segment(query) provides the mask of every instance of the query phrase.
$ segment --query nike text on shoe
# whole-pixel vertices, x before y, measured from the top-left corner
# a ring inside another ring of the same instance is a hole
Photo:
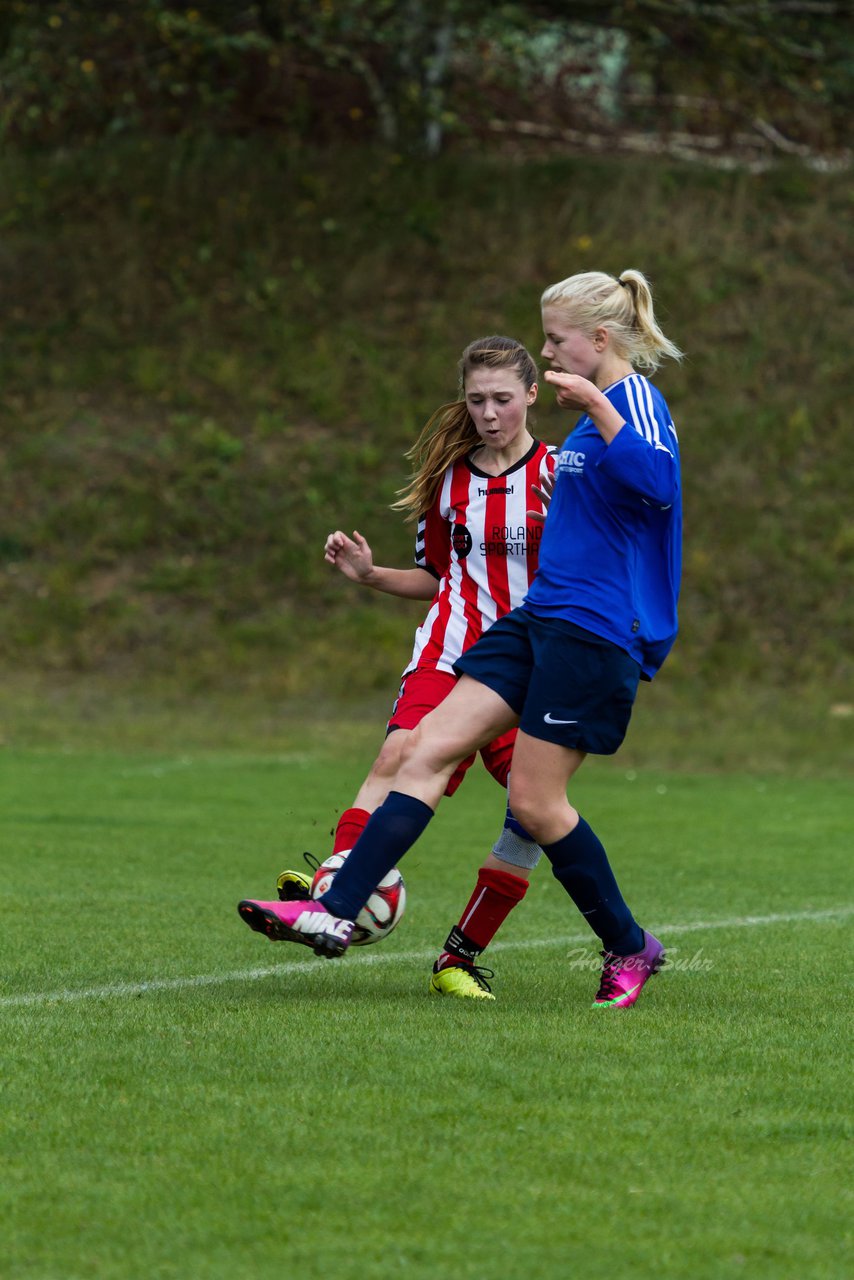
[[[252,929],[264,933],[272,941],[291,941],[311,947],[317,955],[329,958],[340,956],[349,946],[354,928],[353,922],[332,916],[317,902],[289,901],[291,902],[244,900],[238,904],[239,914]]]
[[[665,951],[663,946],[653,935],[644,932],[645,945],[642,951],[628,956],[621,956],[605,951],[601,952],[604,962],[600,986],[592,1007],[596,1008],[629,1007],[635,1003],[648,979],[656,973],[665,962]]]
[[[487,979],[494,977],[493,970],[475,966],[461,965],[445,966],[431,975],[429,990],[431,994],[483,1000],[494,1000],[495,996],[491,992]]]

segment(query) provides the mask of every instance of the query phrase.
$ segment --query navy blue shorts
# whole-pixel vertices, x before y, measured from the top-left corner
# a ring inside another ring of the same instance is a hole
[[[618,646],[565,620],[540,618],[519,607],[495,623],[454,665],[456,672],[467,675],[497,692],[520,717],[520,728],[530,736],[566,747],[597,754],[614,754],[626,735],[640,676],[640,665]]]

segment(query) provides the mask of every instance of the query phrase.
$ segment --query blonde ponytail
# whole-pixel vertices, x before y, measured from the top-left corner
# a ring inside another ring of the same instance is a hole
[[[592,337],[597,328],[604,327],[610,332],[615,352],[634,367],[650,372],[658,368],[664,358],[680,361],[684,354],[663,332],[655,318],[652,293],[648,280],[638,269],[627,269],[616,278],[602,272],[579,273],[548,288],[542,295],[541,305],[559,309],[569,325]]]
[[[633,365],[653,371],[658,368],[663,359],[670,358],[680,362],[684,354],[663,332],[655,318],[652,291],[647,278],[639,270],[627,269],[618,278],[618,282],[632,296],[635,310],[635,327],[637,335],[637,343],[633,354],[626,356]]]

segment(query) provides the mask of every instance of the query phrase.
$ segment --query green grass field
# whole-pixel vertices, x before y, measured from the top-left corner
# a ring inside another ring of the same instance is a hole
[[[614,761],[585,766],[572,797],[603,837],[637,916],[667,940],[672,962],[630,1013],[593,1013],[595,946],[544,868],[490,953],[497,1003],[456,1004],[427,996],[431,957],[468,896],[474,870],[501,820],[502,797],[479,768],[405,861],[409,911],[392,939],[332,964],[249,932],[234,911],[239,897],[271,893],[276,873],[306,849],[323,853],[336,812],[349,801],[371,757],[366,743],[342,756],[319,734],[291,750],[106,750],[6,745],[2,760],[2,1141],[0,1273],[6,1280],[319,1277],[502,1280],[580,1276],[796,1280],[849,1275],[844,1228],[846,1059],[843,1036],[851,1002],[842,985],[852,910],[844,783],[833,779],[650,772]]]

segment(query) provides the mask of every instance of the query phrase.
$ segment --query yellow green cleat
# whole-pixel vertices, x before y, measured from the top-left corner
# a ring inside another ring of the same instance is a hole
[[[475,966],[454,965],[432,972],[429,988],[431,994],[467,999],[495,1000],[487,979],[494,976],[493,971]]]
[[[299,871],[293,870],[285,870],[278,876],[276,884],[278,899],[284,901],[307,900],[311,898],[311,891],[312,877]]]

